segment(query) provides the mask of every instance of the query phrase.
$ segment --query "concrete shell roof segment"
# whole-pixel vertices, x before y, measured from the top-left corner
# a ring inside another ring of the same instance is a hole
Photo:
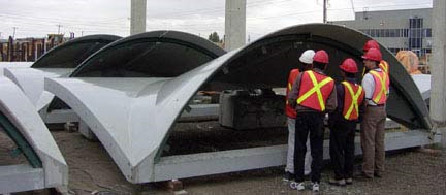
[[[25,138],[39,158],[42,163],[44,171],[44,177],[45,187],[48,188],[66,186],[68,183],[68,167],[53,137],[40,118],[34,107],[29,100],[16,85],[6,78],[0,76],[0,111],[17,129]]]
[[[355,30],[336,25],[322,24],[306,24],[287,28],[270,34],[246,46],[220,67],[221,70],[207,82],[210,87],[214,89],[222,89],[230,87],[237,88],[260,88],[283,87],[286,85],[286,80],[289,70],[299,66],[298,61],[298,56],[307,49],[319,50],[324,49],[329,55],[329,65],[326,72],[338,81],[342,81],[339,66],[345,58],[350,57],[354,59],[359,66],[359,71],[363,68],[361,59],[363,43],[371,38]],[[411,77],[389,51],[382,49],[383,59],[389,63],[391,84],[390,91],[390,95],[386,108],[388,117],[402,124],[411,128],[417,128],[430,129],[430,124],[428,118],[428,111],[424,103],[419,91]],[[362,78],[358,72],[358,78]]]
[[[338,65],[347,57],[351,57],[360,62],[362,44],[370,38],[356,31],[341,26],[318,24],[310,24],[287,28],[268,35],[244,47],[228,53],[216,59],[207,62],[191,64],[186,63],[189,70],[183,69],[185,63],[176,62],[194,62],[190,55],[181,55],[181,52],[173,52],[174,57],[169,57],[170,40],[165,38],[167,47],[156,47],[164,45],[163,40],[159,40],[157,46],[150,46],[146,54],[156,51],[165,59],[166,64],[158,60],[144,68],[133,69],[117,64],[111,67],[104,63],[103,69],[90,69],[84,65],[72,74],[73,78],[45,78],[45,89],[53,93],[70,106],[89,126],[98,137],[110,155],[130,182],[139,183],[151,182],[156,180],[153,168],[163,144],[168,137],[170,129],[189,101],[200,88],[216,90],[241,88],[245,89],[285,87],[289,70],[298,66],[297,60],[300,53],[308,49],[325,49],[330,54],[330,66],[326,72],[335,78],[339,79]],[[428,128],[426,120],[427,110],[417,88],[403,67],[386,51],[383,56],[390,64],[392,88],[387,108],[389,117],[410,127]],[[189,51],[196,40],[191,39],[186,48],[181,49],[185,54]],[[165,31],[158,36],[166,37],[170,31]],[[161,71],[154,69],[155,64]],[[177,68],[185,73],[176,72]],[[200,55],[191,55],[200,59]],[[88,60],[93,60],[93,56]]]
[[[45,78],[45,90],[54,94],[70,106],[84,122],[85,121],[102,143],[104,147],[120,168],[127,180],[133,183],[143,183],[153,181],[153,164],[159,148],[168,130],[177,116],[176,112],[183,109],[177,106],[186,101],[182,97],[180,101],[162,101],[166,98],[170,100],[168,93],[175,99],[185,91],[171,92],[173,84],[181,86],[190,82],[197,83],[205,78],[198,76],[197,81],[189,80],[186,72],[212,60],[226,53],[213,43],[191,34],[172,31],[157,31],[144,33],[132,36],[109,45],[91,57],[73,73],[71,78]],[[125,62],[108,64],[96,64],[108,60],[108,56],[114,59],[114,55],[107,55],[108,51],[112,52],[121,49],[125,50],[133,48],[132,43],[143,44],[136,49],[142,49],[142,53],[153,57],[146,61],[144,55],[131,57]],[[132,61],[138,57],[143,63]],[[121,63],[125,63],[127,68],[119,67]],[[165,59],[156,59],[159,54]],[[134,77],[124,77],[129,75],[130,74]],[[102,69],[96,69],[99,65]],[[173,75],[181,75],[177,77]]]
[[[213,43],[200,37],[187,33],[176,31],[151,31],[127,37],[108,45],[92,56],[71,74],[72,77],[86,77],[90,76],[111,77],[148,77],[170,77],[177,76],[224,54],[224,50]]]
[[[20,87],[23,91],[30,99],[35,106],[39,110],[48,104],[54,97],[53,95],[48,93],[43,90],[44,81],[43,77],[57,77],[69,75],[73,69],[88,57],[99,50],[99,49],[108,44],[121,38],[122,37],[111,35],[91,35],[73,39],[62,44],[54,48],[42,56],[29,68],[5,67],[3,71],[5,76],[9,78]]]
[[[121,37],[113,35],[102,35],[90,35],[77,38],[68,41],[60,45],[53,48],[48,52],[41,56],[31,67],[34,68],[74,68],[81,63],[91,55],[97,51],[104,46],[121,38]]]

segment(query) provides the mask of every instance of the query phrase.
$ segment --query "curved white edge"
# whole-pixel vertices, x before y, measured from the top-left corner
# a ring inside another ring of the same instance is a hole
[[[431,75],[429,74],[414,74],[416,75],[411,75],[414,81],[422,96],[423,100],[426,100],[430,98],[431,96]]]
[[[3,76],[4,75],[3,70],[4,72],[4,68],[14,67],[15,68],[27,68],[32,67],[30,66],[34,63],[32,62],[0,62],[0,76]]]
[[[102,143],[107,151],[117,164],[130,183],[144,183],[157,181],[154,171],[154,162],[162,143],[168,135],[170,128],[180,115],[186,105],[200,87],[212,75],[231,57],[239,50],[233,52],[192,70],[178,77],[172,78],[109,78],[89,77],[67,78],[45,78],[45,90],[54,94],[70,106],[82,120],[84,120]]]
[[[44,171],[44,182],[46,188],[61,187],[67,186],[68,182],[68,167],[53,137],[49,131],[43,123],[34,107],[30,101],[16,85],[6,78],[0,78],[0,109],[14,126],[21,132],[41,160]]]
[[[20,87],[25,94],[30,100],[36,108],[38,110],[44,107],[51,102],[54,96],[48,93],[44,93],[44,78],[47,77],[53,78],[54,77],[60,77],[69,73],[74,69],[68,68],[42,68],[38,69],[32,68],[13,68],[4,68],[4,75],[13,81],[17,85]]]
[[[70,106],[75,113],[84,121],[99,139],[108,153],[114,160],[128,181],[132,183],[144,183],[149,181],[156,149],[152,147],[151,140],[154,135],[140,139],[151,126],[145,126],[142,128],[134,128],[132,122],[132,118],[136,116],[145,116],[145,120],[149,120],[154,114],[147,109],[147,105],[151,105],[156,99],[156,92],[162,85],[164,78],[86,78],[45,78],[45,90],[54,94]],[[146,89],[154,90],[153,94],[142,97],[137,96],[139,92]],[[145,121],[138,121],[144,124]],[[141,99],[142,105],[139,105]]]

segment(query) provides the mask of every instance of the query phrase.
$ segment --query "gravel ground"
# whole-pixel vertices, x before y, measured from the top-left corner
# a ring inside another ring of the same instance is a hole
[[[355,179],[353,185],[346,187],[329,186],[327,182],[331,171],[328,164],[324,170],[320,194],[446,194],[446,150],[442,150],[439,155],[419,152],[415,149],[389,153],[386,160],[386,171],[383,177],[371,180]],[[104,150],[100,142],[88,141],[76,132],[54,131],[52,132],[69,166],[69,187],[71,192],[75,194],[89,194],[99,192],[98,194],[171,194],[162,183],[141,185],[132,185],[127,182],[117,166]],[[173,194],[187,193],[192,194],[296,194],[297,192],[289,189],[288,184],[282,181],[283,167],[276,167],[264,169],[205,176],[183,179],[184,191]],[[224,132],[217,132],[224,138],[236,138],[238,144],[231,143],[229,148],[216,139],[199,143],[200,147],[207,151],[218,151],[241,147],[255,147],[270,144],[266,138],[276,137],[270,142],[274,144],[281,143],[287,135],[277,129],[272,129],[252,137],[253,145],[241,144],[240,140],[247,135],[254,135],[254,132],[236,132],[228,130]],[[198,134],[190,131],[194,127],[187,124],[181,124],[175,128],[172,137],[167,141],[172,144],[182,138],[189,141],[181,144],[190,144],[192,139],[213,137],[212,129],[217,128],[207,123],[200,123],[203,132]],[[13,148],[13,143],[0,133],[0,150],[2,154]],[[7,164],[23,161],[23,156],[12,160],[6,155],[0,155],[0,162]],[[178,150],[178,146],[171,145],[170,150],[163,155],[180,154],[190,152]],[[311,194],[310,190],[297,194]],[[359,166],[359,160],[355,166]]]

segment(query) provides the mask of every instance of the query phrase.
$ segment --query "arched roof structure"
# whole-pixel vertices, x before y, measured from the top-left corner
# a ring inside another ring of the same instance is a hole
[[[99,34],[97,35],[89,35],[73,39],[53,48],[47,52],[38,59],[33,63],[32,68],[74,68],[78,65],[82,63],[84,60],[104,46],[121,38],[121,37],[113,35],[107,35]]]
[[[104,71],[96,68],[89,71],[87,66],[83,66],[74,72],[71,78],[46,78],[45,89],[53,93],[70,106],[89,126],[99,139],[130,182],[137,183],[160,181],[160,174],[154,165],[159,157],[164,143],[168,137],[171,128],[191,99],[199,89],[207,89],[216,90],[241,88],[246,89],[285,87],[289,70],[297,66],[298,55],[308,49],[325,49],[330,55],[330,66],[326,73],[339,79],[338,64],[347,57],[352,57],[359,63],[362,45],[369,37],[357,31],[340,26],[321,24],[309,24],[291,27],[272,33],[244,47],[202,64],[191,64],[188,71],[180,74],[175,69],[183,67],[183,63],[173,63],[171,57],[176,62],[188,62],[189,55],[167,55],[168,51],[158,51],[166,61],[166,65],[156,55],[154,62],[163,71],[151,72],[155,67],[149,64],[147,69],[130,69],[120,66],[104,66]],[[383,51],[384,59],[389,62],[392,86],[390,90],[390,97],[387,108],[388,114],[391,118],[412,128],[429,128],[427,118],[427,109],[413,81],[402,66],[398,63],[388,51]],[[163,47],[155,47],[145,51],[149,53]],[[176,178],[181,176],[163,175],[164,179],[169,177]],[[158,46],[164,44],[161,40]],[[112,77],[107,75],[113,72]]]

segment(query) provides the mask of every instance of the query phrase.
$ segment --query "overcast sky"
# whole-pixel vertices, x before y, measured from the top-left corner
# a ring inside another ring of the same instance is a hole
[[[129,36],[130,0],[5,0],[0,0],[0,39],[5,38],[13,34],[13,28],[15,28],[15,38],[32,37],[43,37],[47,34],[61,32],[68,36],[70,32],[74,32],[76,37],[92,34],[113,34],[123,36]],[[225,0],[148,0],[147,30],[179,30],[206,37],[215,30],[221,37],[224,33],[224,16]],[[289,26],[308,23],[322,22],[322,0],[247,0],[247,35],[253,40],[268,33]],[[432,7],[432,0],[329,0],[328,21],[343,20],[353,20],[355,11],[361,11],[366,7],[369,11],[378,10],[420,8]]]

